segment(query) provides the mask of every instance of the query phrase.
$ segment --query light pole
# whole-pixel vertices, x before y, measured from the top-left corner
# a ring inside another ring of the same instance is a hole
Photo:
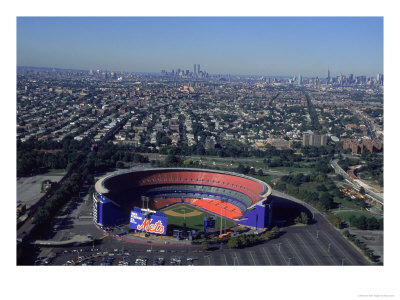
[[[220,229],[220,235],[222,235],[222,220],[223,222],[222,217],[222,205],[221,208],[221,216]]]
[[[344,263],[345,258],[342,258],[342,265],[343,267]]]
[[[222,205],[221,208],[221,220],[220,224],[221,222],[220,227],[220,237],[222,234],[222,225],[223,221],[222,216]],[[222,249],[222,238],[220,241],[220,249]]]

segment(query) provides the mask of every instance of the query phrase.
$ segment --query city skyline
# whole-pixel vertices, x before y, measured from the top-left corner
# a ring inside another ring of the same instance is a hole
[[[383,73],[383,17],[377,17],[232,17],[178,17],[128,17],[72,17],[43,18],[37,17],[17,17],[17,66],[25,66],[75,69],[95,69],[125,72],[154,72],[158,73],[162,70],[170,70],[182,67],[193,71],[193,63],[199,64],[210,74],[277,76],[292,76],[296,74],[306,77],[316,77],[325,78],[328,68],[332,76],[350,74],[375,77],[379,73]]]

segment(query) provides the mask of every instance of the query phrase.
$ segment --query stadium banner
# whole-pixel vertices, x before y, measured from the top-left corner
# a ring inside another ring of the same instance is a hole
[[[209,216],[208,219],[205,215],[204,217],[204,232],[208,232],[209,230],[207,229],[214,229],[215,227],[216,220],[215,216]]]
[[[168,218],[152,214],[147,216],[137,211],[131,211],[129,227],[136,230],[148,232],[157,234],[166,235],[167,231],[167,226]]]

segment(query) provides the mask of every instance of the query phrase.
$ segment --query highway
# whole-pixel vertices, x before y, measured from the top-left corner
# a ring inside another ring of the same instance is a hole
[[[358,190],[359,190],[361,186],[356,182],[349,177],[348,175],[338,164],[339,159],[335,159],[330,162],[331,165],[334,169],[336,174],[338,174],[342,176],[350,182],[350,184]],[[369,186],[364,186],[364,187],[366,194],[373,198],[375,200],[379,202],[383,205],[383,197],[380,196],[371,191],[368,187]]]

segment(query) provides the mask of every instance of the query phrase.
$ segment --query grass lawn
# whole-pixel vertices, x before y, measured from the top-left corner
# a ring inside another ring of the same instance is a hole
[[[342,208],[346,208],[362,210],[362,207],[361,207],[355,203],[348,200],[344,198],[334,197],[334,202],[340,204]]]
[[[172,216],[166,215],[168,218],[168,226],[173,225],[183,227],[184,222],[186,221],[186,226],[189,228],[194,229],[198,231],[202,231],[204,227],[204,216],[210,216],[215,214],[206,212],[199,208],[191,205],[185,204],[177,204],[163,209],[160,211],[166,211],[171,210],[175,212],[183,214],[183,213],[187,214],[191,212],[200,212],[201,214],[194,216],[188,217]],[[229,227],[237,225],[233,221],[222,219],[222,227]],[[221,223],[221,218],[217,216],[216,223],[216,228],[219,228]]]
[[[52,175],[57,176],[61,175],[65,175],[67,171],[65,170],[67,169],[48,169],[48,171],[45,175],[51,176]]]
[[[300,167],[274,167],[272,168],[268,168],[271,170],[275,170],[285,172],[289,172],[306,173],[312,173],[314,170],[314,168]]]
[[[317,186],[321,185],[321,183],[313,181],[309,181],[311,182],[306,182],[301,184],[300,187],[304,189],[305,188],[310,191],[313,192],[320,192],[317,190]]]
[[[363,215],[367,217],[367,218],[374,217],[374,216],[368,213],[358,212],[343,212],[341,213],[337,213],[336,216],[343,220],[343,221],[348,222],[351,216],[357,216],[355,217],[361,216]]]

